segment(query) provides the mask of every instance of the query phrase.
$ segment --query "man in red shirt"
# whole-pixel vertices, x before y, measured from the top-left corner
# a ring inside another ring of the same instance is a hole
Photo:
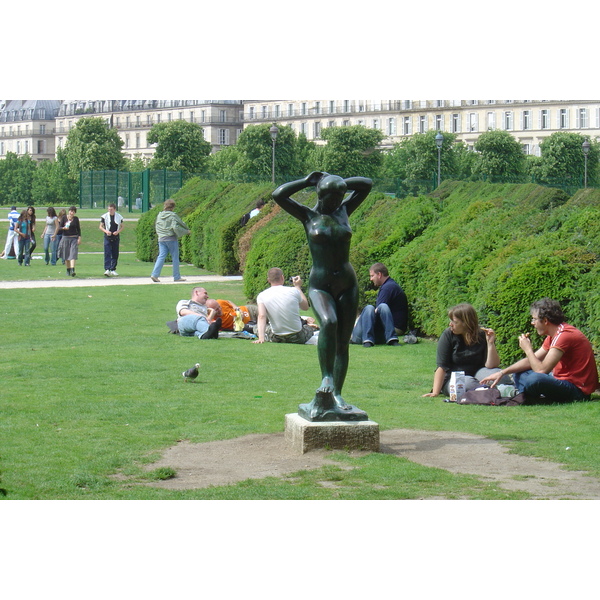
[[[532,324],[540,336],[546,336],[542,345],[538,350],[534,352],[528,333],[519,336],[519,345],[527,357],[481,381],[481,383],[491,383],[493,388],[503,375],[512,373],[516,389],[525,395],[526,399],[533,400],[542,398],[547,402],[563,402],[587,399],[599,386],[598,374],[593,351],[591,344],[582,332],[565,322],[565,317],[558,302],[545,298],[531,304]]]

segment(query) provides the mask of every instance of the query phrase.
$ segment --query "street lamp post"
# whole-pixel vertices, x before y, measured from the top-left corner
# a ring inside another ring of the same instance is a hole
[[[277,127],[274,123],[269,130],[272,140],[272,183],[275,184],[275,146],[278,133],[279,129]]]
[[[435,138],[435,142],[437,147],[438,155],[438,161],[437,182],[437,186],[439,187],[441,183],[441,150],[443,142],[443,135],[439,131]]]
[[[587,188],[587,167],[588,155],[590,147],[589,139],[588,141],[587,139],[583,142],[582,147],[582,148],[584,155],[584,188]]]

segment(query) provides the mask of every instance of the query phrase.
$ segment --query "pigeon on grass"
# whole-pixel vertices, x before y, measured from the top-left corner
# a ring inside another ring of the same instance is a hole
[[[184,376],[184,381],[193,380],[198,376],[200,364],[196,363],[194,367],[188,369],[182,373],[183,378]]]

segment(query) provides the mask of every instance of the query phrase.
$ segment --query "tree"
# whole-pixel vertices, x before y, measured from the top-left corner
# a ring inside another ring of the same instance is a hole
[[[211,151],[211,144],[204,139],[203,128],[198,124],[179,120],[156,124],[151,129],[147,136],[148,143],[157,145],[155,153],[150,165],[150,169],[165,169],[175,171],[180,171],[191,174],[203,172],[209,155]]]
[[[270,132],[271,124],[249,125],[241,134],[235,146],[226,147],[210,157],[207,171],[216,176],[225,179],[270,180],[272,175],[273,143]],[[277,180],[285,180],[303,175],[307,168],[307,161],[314,144],[306,139],[303,133],[297,136],[290,126],[278,126],[278,132],[275,144],[275,175]]]
[[[236,147],[239,153],[238,170],[245,175],[252,174],[267,179],[271,178],[272,171],[273,143],[270,132],[271,125],[266,124],[248,126],[240,135]],[[305,139],[304,135],[297,136],[290,126],[278,126],[278,132],[275,144],[275,177],[280,180],[296,177],[303,173],[306,168],[304,163],[307,153],[307,148],[315,145]]]
[[[378,177],[383,160],[382,153],[378,146],[385,136],[379,129],[369,129],[361,125],[355,126],[329,127],[322,130],[321,138],[327,141],[327,145],[314,152],[312,156],[313,167],[343,177],[359,176],[366,177]]]
[[[436,141],[437,131],[431,130],[423,134],[417,134],[398,143],[385,155],[383,172],[385,177],[415,180],[429,180],[437,174],[438,152]],[[454,134],[444,132],[440,158],[442,179],[455,178],[459,172],[459,149],[464,144],[455,142],[456,138]]]
[[[78,181],[80,171],[97,170],[119,170],[124,168],[125,161],[121,151],[123,143],[116,130],[108,127],[102,117],[84,117],[78,121],[68,135],[64,150],[64,159],[66,163],[69,177],[73,180]]]
[[[36,162],[27,154],[19,156],[12,152],[7,152],[5,159],[0,161],[0,204],[5,204],[28,205],[33,203],[32,194],[32,186],[33,178],[36,168]]]
[[[518,182],[522,180],[525,173],[525,156],[520,144],[509,132],[500,130],[492,130],[482,134],[478,139],[475,145],[475,150],[479,153],[473,167],[473,174],[480,177],[484,177],[491,182]]]
[[[553,178],[568,179],[572,178],[583,182],[585,166],[585,158],[582,148],[582,144],[587,138],[579,133],[555,132],[540,143],[541,157],[531,169],[534,175],[544,182],[551,182]],[[597,178],[599,171],[600,147],[596,140],[590,140],[590,147],[588,155],[588,178]]]

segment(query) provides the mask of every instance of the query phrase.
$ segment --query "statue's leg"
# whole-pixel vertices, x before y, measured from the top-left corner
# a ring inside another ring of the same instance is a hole
[[[309,297],[320,328],[318,342],[318,357],[321,370],[322,382],[318,391],[330,393],[334,391],[334,368],[336,356],[337,326],[337,318],[335,310],[335,303],[330,294],[321,290],[310,289],[309,292]]]
[[[354,287],[341,295],[337,303],[337,308],[338,322],[336,344],[336,354],[334,368],[334,397],[337,405],[344,408],[348,406],[341,395],[349,364],[349,345],[356,318],[358,303],[358,289]]]

